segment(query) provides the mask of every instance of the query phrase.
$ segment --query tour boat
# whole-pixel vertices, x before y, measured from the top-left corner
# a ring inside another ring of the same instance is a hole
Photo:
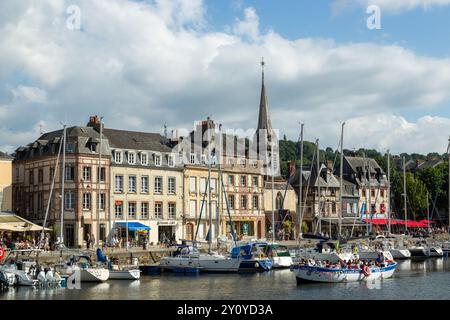
[[[304,265],[297,265],[291,268],[296,274],[297,283],[324,282],[331,283],[346,282],[369,281],[391,278],[394,273],[397,266],[397,262],[386,262],[385,266],[380,267],[372,266],[364,268],[365,269],[332,268]]]
[[[359,255],[351,250],[352,249],[346,247],[338,249],[337,247],[337,243],[333,241],[326,242],[318,242],[316,250],[308,250],[299,256],[299,258],[304,259],[311,259],[323,261],[329,260],[332,263],[336,263],[343,260],[348,261],[348,260],[359,259]]]

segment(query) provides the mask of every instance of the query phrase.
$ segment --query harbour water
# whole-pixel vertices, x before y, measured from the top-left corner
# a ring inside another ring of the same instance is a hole
[[[393,278],[384,280],[379,283],[363,283],[317,284],[297,285],[294,273],[289,270],[279,270],[262,273],[250,274],[214,274],[182,275],[166,273],[158,275],[142,276],[140,280],[131,282],[116,280],[98,284],[82,283],[80,289],[67,289],[63,288],[49,289],[36,289],[24,287],[9,289],[0,293],[0,299],[23,299],[27,300],[60,299],[68,300],[75,299],[87,300],[106,299],[129,300],[150,299],[178,299],[182,300],[195,299],[236,299],[240,300],[253,299],[281,300],[288,299],[378,299],[388,300],[401,299],[450,299],[450,262],[448,257],[423,260],[413,260],[399,261],[399,266]]]

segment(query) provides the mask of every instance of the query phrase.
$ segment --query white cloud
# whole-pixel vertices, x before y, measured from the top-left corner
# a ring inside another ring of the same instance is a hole
[[[253,40],[257,39],[259,35],[259,18],[254,8],[252,7],[247,7],[244,12],[245,16],[244,20],[236,19],[236,23],[233,28],[234,33],[238,35],[248,37]]]
[[[339,138],[339,121],[348,120],[349,144],[362,143],[359,135],[351,135],[352,126],[359,127],[353,119],[364,119],[388,126],[401,121],[395,116],[412,108],[430,109],[450,101],[450,60],[420,56],[411,51],[396,45],[385,46],[368,43],[339,44],[329,39],[306,38],[291,41],[272,31],[263,34],[259,29],[259,19],[254,8],[245,8],[243,20],[238,20],[228,31],[212,32],[207,30],[205,5],[200,1],[177,1],[135,2],[128,0],[81,0],[77,2],[81,10],[81,30],[71,31],[65,27],[66,9],[73,1],[21,1],[19,5],[13,0],[0,3],[0,121],[0,150],[30,142],[38,136],[39,122],[45,131],[59,128],[59,121],[82,126],[91,114],[103,115],[108,127],[162,132],[164,123],[171,129],[178,127],[191,128],[193,121],[210,116],[228,127],[246,129],[256,126],[259,101],[261,55],[266,59],[266,79],[273,125],[295,140],[298,136],[298,122],[304,120],[309,138],[321,137],[322,145],[335,147]],[[427,128],[435,126],[442,130],[424,130],[421,143],[411,143],[408,135],[394,136],[388,132],[368,135],[364,143],[366,147],[398,143],[399,152],[412,147],[418,152],[429,152],[441,147],[434,142],[447,140],[446,127],[434,119]],[[410,125],[424,127],[420,119]]]
[[[346,8],[354,6],[360,6],[367,7],[371,5],[375,5],[379,6],[381,10],[385,12],[396,13],[413,10],[419,8],[426,10],[432,7],[446,6],[450,5],[450,0],[334,0],[331,6],[334,13],[337,13],[341,11]]]

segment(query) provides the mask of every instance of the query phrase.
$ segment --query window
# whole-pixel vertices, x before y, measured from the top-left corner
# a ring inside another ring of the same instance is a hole
[[[170,167],[174,167],[175,165],[175,159],[174,155],[169,155],[168,158],[168,166]]]
[[[65,180],[69,181],[73,181],[75,176],[75,170],[74,166],[66,166],[65,169]]]
[[[176,178],[172,177],[169,177],[168,180],[168,193],[171,194],[175,194],[176,190]]]
[[[115,163],[119,163],[118,164],[122,163],[122,159],[123,153],[120,151],[115,151],[114,154],[114,159]]]
[[[88,182],[91,181],[91,167],[85,167],[87,166],[83,167],[83,173],[82,178],[84,182]]]
[[[240,176],[240,184],[242,187],[246,187],[247,185],[247,177],[245,176]]]
[[[97,176],[99,181],[101,182],[105,182],[106,173],[106,169],[103,167],[99,168],[97,168]]]
[[[162,156],[160,155],[155,154],[155,165],[157,166],[161,166],[162,164]]]
[[[366,191],[364,188],[362,191],[362,196],[365,197],[366,197]]]
[[[67,191],[65,194],[65,209],[68,210],[74,210],[75,208],[75,193],[72,191]]]
[[[75,147],[74,143],[69,142],[66,147],[66,151],[69,153],[73,153],[75,151]]]
[[[247,196],[243,195],[241,195],[240,198],[240,205],[241,209],[247,209]]]
[[[106,197],[105,193],[100,193],[99,202],[99,209],[103,211],[105,210],[106,198]]]
[[[89,210],[91,207],[91,194],[89,193],[83,193],[83,210]]]
[[[196,159],[195,154],[190,154],[190,164],[195,164],[196,160],[195,162]]]
[[[201,155],[201,163],[202,165],[206,165],[207,161],[206,160],[206,155]]]
[[[200,178],[200,191],[201,193],[205,193],[206,191],[206,178]]]
[[[235,196],[233,195],[229,195],[228,198],[228,204],[230,208],[230,209],[234,209],[235,205]]]
[[[257,176],[253,176],[253,186],[258,187],[259,185],[259,178]]]
[[[234,181],[234,175],[228,175],[228,182],[229,186],[234,186],[235,182],[234,183],[235,179]]]
[[[168,206],[169,219],[175,219],[176,217],[176,204],[174,203],[169,203]]]
[[[217,187],[217,179],[213,178],[211,178],[211,191],[212,193],[216,193]]]
[[[255,194],[252,198],[252,203],[253,209],[258,209],[259,207],[259,197],[256,195]]]
[[[123,176],[121,175],[116,175],[115,178],[115,192],[118,193],[122,193],[123,191]]]
[[[234,159],[230,158],[228,160],[228,165],[232,167],[234,166]]]
[[[43,171],[44,170],[40,169],[38,171],[38,183],[43,183]]]
[[[156,202],[158,203],[155,203],[154,212],[156,220],[157,219],[162,219],[162,203]]]
[[[141,179],[141,193],[148,193],[149,191],[149,177],[147,176],[142,176]]]
[[[146,153],[141,153],[140,155],[140,159],[141,165],[148,165],[148,154]]]
[[[141,205],[141,219],[148,219],[149,206],[148,202],[142,202]]]
[[[196,177],[190,177],[189,180],[189,190],[191,193],[195,193],[196,191]]]
[[[116,201],[115,206],[115,218],[118,219],[123,219],[123,202],[121,201]]]
[[[50,167],[49,182],[53,181],[53,178],[55,173],[55,169],[54,167]]]
[[[31,185],[34,184],[34,170],[30,170],[29,173],[29,182]]]
[[[375,191],[373,188],[371,191],[371,197],[375,197]]]
[[[90,148],[91,152],[96,152],[97,150],[97,144],[95,143],[91,143]]]
[[[380,191],[380,196],[383,197],[385,196],[385,191],[386,190],[382,189]]]
[[[128,185],[128,192],[133,193],[137,192],[136,191],[136,176],[129,176]]]
[[[136,217],[136,203],[134,202],[129,202],[128,205],[128,218],[131,219],[135,219]]]
[[[195,217],[197,213],[197,201],[195,200],[190,200],[189,212],[191,217]]]
[[[37,208],[38,212],[43,212],[43,206],[44,208],[43,201],[43,193],[41,192],[40,191],[37,195]]]
[[[136,156],[134,152],[128,152],[128,163],[131,164],[135,164],[136,162]]]
[[[154,192],[157,193],[161,193],[162,187],[162,177],[155,177],[155,185]]]

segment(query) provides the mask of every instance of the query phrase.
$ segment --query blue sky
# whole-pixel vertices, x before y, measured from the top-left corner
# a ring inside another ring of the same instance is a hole
[[[307,140],[321,139],[321,145],[335,147],[339,138],[340,121],[346,121],[346,148],[370,147],[395,152],[445,152],[450,126],[450,0],[282,0],[171,0],[40,0],[5,0],[0,3],[0,149],[9,152],[38,138],[40,127],[45,131],[59,129],[61,120],[76,125],[84,125],[91,114],[101,114],[109,128],[162,132],[164,123],[171,129],[192,129],[193,122],[210,116],[230,129],[253,130],[256,125],[259,100],[261,55],[266,59],[266,82],[273,125],[290,138],[298,139],[299,122],[304,122]],[[381,30],[369,30],[366,25],[368,4],[377,4],[381,11]],[[68,28],[70,15],[67,11],[72,4],[81,11],[80,28]]]

